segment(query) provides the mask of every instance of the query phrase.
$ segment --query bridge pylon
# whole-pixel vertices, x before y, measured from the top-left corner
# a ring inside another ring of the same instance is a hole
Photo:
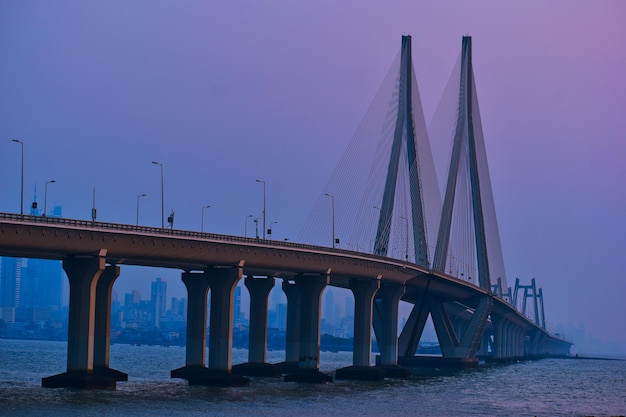
[[[503,297],[501,288],[506,286],[502,256],[488,169],[472,66],[472,47],[471,38],[467,36],[462,38],[462,47],[459,77],[450,79],[458,85],[456,114],[452,140],[452,149],[438,231],[432,269],[475,284],[485,290],[486,294],[464,303],[454,303],[428,294],[428,285],[421,295],[414,295],[415,305],[407,323],[411,325],[401,333],[401,356],[412,359],[427,318],[430,314],[438,337],[443,357],[464,360],[475,360],[476,355],[485,339],[484,334],[493,305],[492,278],[497,284],[498,296]]]
[[[470,280],[476,279],[476,283],[483,289],[492,291],[492,276],[495,284],[500,280],[500,285],[506,287],[502,256],[484,143],[472,65],[472,48],[471,37],[463,36],[459,84],[459,91],[456,120],[450,161],[433,263],[433,270],[450,273],[457,271],[459,262],[466,266],[454,275]],[[467,239],[458,239],[460,235],[464,235]]]
[[[415,263],[425,266],[429,265],[428,247],[426,235],[426,225],[421,183],[418,147],[416,143],[416,128],[413,113],[413,89],[417,90],[413,75],[414,75],[411,51],[411,36],[402,36],[402,42],[396,117],[383,194],[378,219],[373,251],[375,255],[388,256],[391,227],[393,219],[399,169],[401,156],[405,158],[408,169],[410,200],[410,206]],[[406,222],[406,237],[407,241],[406,256],[408,261],[409,219],[402,217]],[[424,130],[421,134],[427,134]]]

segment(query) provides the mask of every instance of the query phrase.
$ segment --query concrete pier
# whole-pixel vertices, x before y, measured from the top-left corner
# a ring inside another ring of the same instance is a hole
[[[283,364],[283,371],[294,370],[298,368],[300,349],[301,317],[302,308],[301,293],[299,288],[294,280],[283,280],[282,289],[286,296],[287,300],[286,344],[285,362]]]
[[[187,300],[186,347],[185,366],[171,371],[171,378],[197,378],[207,373],[206,362],[207,313],[207,306],[208,292],[210,287],[208,276],[205,272],[199,273],[183,272],[181,278],[187,290]]]
[[[232,337],[233,315],[233,299],[235,286],[242,277],[244,261],[240,261],[237,266],[229,267],[215,267],[205,270],[211,289],[210,295],[211,299],[209,345],[209,370],[213,376],[212,378],[189,378],[189,384],[196,385],[240,386],[249,384],[249,379],[232,373]]]
[[[275,283],[275,277],[260,277],[246,276],[244,283],[248,289],[250,296],[250,313],[249,336],[248,362],[232,366],[232,371],[234,374],[250,376],[273,376],[277,377],[281,375],[281,365],[267,363],[267,346],[268,312],[268,297]]]
[[[370,362],[371,358],[373,302],[376,293],[380,287],[380,275],[376,279],[366,280],[353,279],[349,281],[349,287],[353,293],[354,297],[354,331],[353,354],[353,366],[343,368],[336,370],[336,378],[341,379],[370,380],[380,380],[384,378],[387,373],[381,368],[372,367]]]
[[[96,287],[94,341],[94,373],[103,376],[109,377],[119,381],[128,381],[128,375],[126,373],[110,368],[109,364],[110,356],[110,338],[111,316],[111,298],[113,285],[120,273],[120,266],[111,265],[105,267],[98,280]]]
[[[218,266],[207,268],[201,273],[183,273],[182,279],[188,290],[188,300],[186,363],[185,367],[171,371],[171,377],[185,378],[192,385],[231,386],[240,386],[249,384],[249,379],[241,376],[232,374],[232,345],[233,299],[234,289],[237,283],[242,278],[243,260],[237,266]],[[211,301],[209,347],[209,366],[205,368],[207,305],[207,294],[211,288]]]
[[[409,370],[398,365],[398,308],[400,300],[405,291],[405,285],[383,284],[376,294],[376,302],[377,318],[374,322],[374,328],[380,353],[379,359],[377,366],[385,370],[388,377],[397,378],[402,378],[410,376]]]
[[[300,324],[300,337],[298,365],[298,369],[293,373],[285,376],[285,381],[307,382],[320,383],[332,381],[332,377],[319,371],[320,358],[321,296],[330,279],[330,270],[327,273],[319,275],[307,274],[299,274],[294,278],[295,286],[300,294],[301,307]]]
[[[64,259],[62,265],[68,277],[70,290],[70,298],[68,328],[67,372],[42,379],[42,386],[52,388],[62,387],[108,389],[115,389],[116,385],[115,379],[93,373],[94,359],[94,342],[96,291],[97,282],[105,268],[106,260],[106,250],[102,249],[96,256],[80,257],[71,257]]]
[[[495,359],[500,359],[504,357],[504,340],[505,342],[504,333],[504,325],[505,321],[502,317],[494,316],[492,319],[492,323],[494,335],[494,348],[491,356]]]

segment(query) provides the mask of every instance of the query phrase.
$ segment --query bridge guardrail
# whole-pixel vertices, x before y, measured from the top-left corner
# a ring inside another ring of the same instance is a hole
[[[224,241],[236,243],[247,243],[260,244],[277,247],[284,247],[310,250],[358,256],[367,255],[368,258],[372,258],[384,260],[388,262],[389,258],[372,254],[343,249],[285,241],[251,238],[239,236],[173,229],[166,229],[157,227],[143,226],[125,224],[54,217],[27,215],[0,212],[0,219],[30,223],[39,223],[56,224],[73,227],[82,227],[87,228],[136,232],[156,235],[173,236],[204,239]],[[395,260],[400,264],[408,263],[400,260]]]

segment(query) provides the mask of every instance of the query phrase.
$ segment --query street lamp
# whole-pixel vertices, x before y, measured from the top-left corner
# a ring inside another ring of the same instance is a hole
[[[20,213],[23,219],[24,211],[24,157],[24,145],[22,141],[18,139],[13,139],[12,141],[20,144],[21,146],[21,190],[20,209]]]
[[[161,199],[162,201],[161,208],[162,216],[161,214],[162,225],[162,229],[164,229],[164,190],[163,169],[163,164],[152,160],[152,164],[158,165],[160,166],[161,182]]]
[[[139,204],[140,198],[145,197],[148,195],[146,194],[141,194],[137,196],[136,213],[136,226],[138,226],[139,214]]]
[[[406,245],[405,248],[405,259],[408,263],[408,220],[406,217],[400,216],[401,219],[405,220],[406,227],[405,230]]]
[[[332,248],[335,249],[335,242],[336,244],[335,235],[335,199],[334,195],[333,195],[326,193],[323,195],[330,197],[332,202]]]
[[[260,219],[261,218],[256,218],[253,220],[255,224],[256,235],[256,239],[259,239],[258,227],[258,223]]]
[[[244,228],[244,237],[247,237],[247,220],[254,216],[251,214],[249,215],[247,215],[244,220],[245,223]]]
[[[265,241],[266,237],[266,181],[257,179],[256,178],[256,182],[263,183],[263,238]],[[258,237],[258,232],[257,234],[257,239]]]
[[[207,208],[211,208],[210,204],[202,207],[202,211],[201,228],[201,232],[203,232],[204,218],[204,210]]]
[[[272,238],[272,225],[278,223],[278,221],[273,221],[275,222],[271,222],[268,230],[268,234],[270,235],[270,241]]]
[[[43,217],[46,217],[47,205],[47,194],[48,184],[57,182],[54,180],[50,180],[45,183],[45,187],[44,202],[44,206]]]

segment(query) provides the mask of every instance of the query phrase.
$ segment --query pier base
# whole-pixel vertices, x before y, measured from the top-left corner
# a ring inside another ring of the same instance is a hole
[[[281,372],[284,374],[288,374],[295,373],[298,369],[299,365],[299,361],[286,361],[275,364],[281,366]]]
[[[319,370],[310,368],[300,368],[293,373],[285,375],[284,381],[289,382],[316,383],[327,383],[333,381],[332,376],[321,372]]]
[[[407,367],[399,365],[376,365],[376,368],[383,370],[386,374],[386,378],[398,379],[402,379],[407,378],[411,376],[411,371]]]
[[[455,369],[466,369],[477,368],[479,364],[478,358],[456,358],[433,356],[435,357],[425,356],[415,356],[411,357],[403,357],[399,358],[399,363],[403,366],[410,368],[432,368]]]
[[[111,378],[117,381],[128,381],[128,374],[109,367],[96,367],[95,365],[93,373],[96,375]]]
[[[49,388],[68,388],[89,389],[116,390],[116,381],[115,379],[100,375],[87,371],[70,371],[63,373],[43,378],[42,379],[42,387]]]
[[[281,364],[246,362],[248,363],[243,363],[232,366],[232,373],[236,375],[250,376],[267,377],[280,377],[282,373],[282,368]]]
[[[383,380],[387,375],[386,370],[382,368],[369,366],[350,366],[343,368],[337,369],[336,374],[336,379],[354,380],[377,381]]]
[[[188,380],[189,385],[215,386],[224,387],[230,387],[245,386],[249,385],[250,380],[243,376],[234,374],[226,370],[218,369],[211,369],[200,366],[187,366],[173,370],[172,369],[170,376],[173,378],[180,378]]]

